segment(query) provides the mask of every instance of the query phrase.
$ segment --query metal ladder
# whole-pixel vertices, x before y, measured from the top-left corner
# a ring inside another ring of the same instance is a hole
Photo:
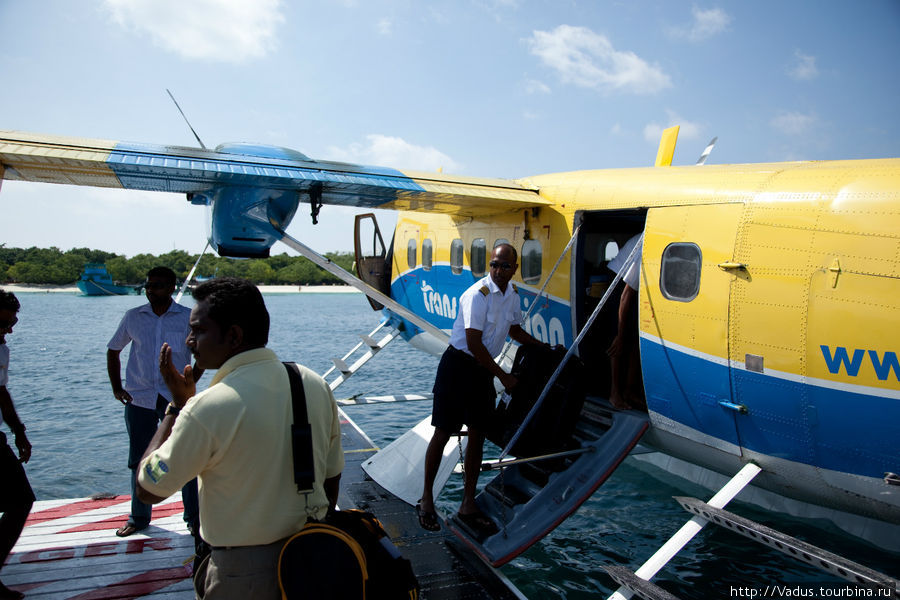
[[[830,552],[763,525],[724,510],[724,506],[740,492],[761,470],[756,464],[748,463],[707,503],[688,497],[675,498],[684,509],[695,515],[635,572],[621,565],[605,566],[606,572],[621,586],[607,600],[625,600],[634,596],[648,600],[678,600],[676,596],[649,581],[670,560],[708,523],[716,524],[850,582],[857,585],[877,586],[883,590],[881,597],[900,599],[900,581]]]
[[[360,335],[361,341],[341,358],[331,358],[334,365],[325,372],[323,376],[329,384],[329,388],[333,391],[354,374],[366,363],[388,344],[401,334],[399,330],[389,325],[389,321],[384,321],[367,335]],[[354,354],[361,353],[354,363],[348,365],[348,362]],[[388,330],[380,340],[375,340],[376,336],[384,329]],[[337,374],[332,380],[328,381],[329,376],[335,373]]]

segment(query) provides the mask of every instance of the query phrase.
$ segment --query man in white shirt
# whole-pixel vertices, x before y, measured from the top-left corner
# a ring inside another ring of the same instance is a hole
[[[116,531],[116,536],[125,537],[149,527],[152,507],[140,501],[135,493],[134,473],[143,454],[164,415],[165,407],[172,398],[158,369],[158,354],[164,342],[173,348],[173,361],[181,367],[191,363],[191,353],[185,342],[189,332],[190,309],[174,302],[172,298],[176,281],[175,272],[165,267],[155,267],[148,272],[145,288],[145,294],[149,302],[126,312],[108,345],[107,360],[108,375],[115,398],[125,405],[125,422],[129,437],[128,468],[132,470],[131,485],[132,491],[131,513],[127,523]],[[199,512],[196,480],[187,484],[182,492],[186,524],[196,538],[199,531]],[[131,346],[126,372],[126,384],[123,388],[119,354],[130,342]],[[202,369],[195,369],[193,375],[196,382],[202,374]]]
[[[496,532],[496,525],[478,509],[474,498],[480,470],[485,431],[492,415],[496,393],[492,379],[497,376],[507,391],[511,391],[518,381],[513,375],[504,371],[493,359],[500,353],[508,335],[522,344],[541,344],[521,328],[522,316],[517,288],[510,282],[517,269],[517,251],[509,244],[500,244],[493,249],[489,274],[472,285],[460,297],[459,309],[451,334],[448,347],[441,359],[435,380],[432,422],[435,430],[426,452],[423,495],[416,508],[420,524],[425,530],[436,531],[440,529],[434,506],[433,487],[445,446],[451,435],[460,430],[463,424],[468,425],[468,442],[464,465],[465,469],[464,496],[458,512],[459,519],[474,529],[487,533]]]

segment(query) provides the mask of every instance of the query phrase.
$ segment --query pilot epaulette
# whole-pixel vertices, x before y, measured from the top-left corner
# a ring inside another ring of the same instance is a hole
[[[516,293],[519,291],[517,287],[514,283],[511,283],[513,291]]]
[[[490,292],[489,288],[486,284],[479,289],[480,293],[485,296],[488,296]]]

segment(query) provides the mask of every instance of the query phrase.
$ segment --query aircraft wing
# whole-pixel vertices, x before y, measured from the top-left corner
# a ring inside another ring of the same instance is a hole
[[[298,152],[284,148],[247,144],[223,144],[214,150],[45,135],[0,130],[0,175],[2,179],[194,194],[227,187],[298,191],[318,195],[323,204],[404,210],[422,210],[466,216],[479,216],[549,204],[536,190],[510,180],[464,177],[313,160]]]

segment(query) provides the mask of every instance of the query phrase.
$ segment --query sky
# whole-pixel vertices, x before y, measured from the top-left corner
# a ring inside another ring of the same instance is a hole
[[[515,178],[560,171],[652,166],[662,129],[677,123],[681,128],[673,165],[693,165],[712,136],[719,138],[707,164],[900,157],[900,0],[775,0],[700,2],[665,0],[295,0],[0,0],[0,129],[135,142],[191,146],[198,144],[165,90],[170,89],[206,146],[242,141],[287,146],[314,158],[477,176]],[[10,247],[89,247],[131,256],[179,249],[198,254],[205,244],[205,208],[192,206],[180,195],[4,181],[0,190],[0,243]],[[320,252],[352,250],[353,209],[325,206],[315,227],[304,203],[287,232]],[[378,218],[389,230],[396,217],[381,211]],[[272,252],[291,251],[277,243]]]

